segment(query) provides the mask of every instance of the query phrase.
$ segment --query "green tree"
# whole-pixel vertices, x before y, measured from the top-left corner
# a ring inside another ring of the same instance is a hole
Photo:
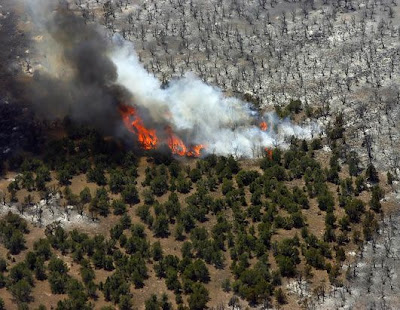
[[[363,229],[364,239],[368,241],[372,239],[373,234],[377,231],[379,226],[378,223],[374,217],[374,213],[370,211],[368,211],[367,213],[366,211],[365,217],[363,221]]]
[[[145,310],[159,310],[160,308],[160,306],[156,295],[154,293],[150,298],[145,301]]]
[[[118,304],[119,310],[129,310],[133,309],[133,305],[131,296],[129,295],[122,295]]]
[[[282,289],[283,288],[277,288],[274,292],[274,296],[276,300],[278,303],[279,304],[285,304],[287,303],[287,299],[285,294]]]
[[[189,297],[188,299],[189,309],[194,310],[202,310],[206,308],[207,303],[209,300],[209,293],[207,289],[202,284],[198,283],[193,283],[192,287],[191,288],[192,292]]]
[[[37,257],[36,259],[35,266],[35,270],[34,268],[35,273],[35,277],[40,281],[47,279],[47,277],[45,269],[46,269],[44,265],[44,259],[41,257]]]
[[[366,170],[365,175],[366,173],[366,178],[369,182],[374,183],[378,183],[379,181],[379,177],[374,165],[372,164],[373,163],[369,164]]]
[[[150,186],[150,187],[153,193],[157,196],[161,196],[167,192],[169,187],[168,186],[168,179],[166,175],[158,175],[151,181]]]
[[[12,202],[16,202],[17,201],[17,197],[16,194],[19,188],[18,186],[18,182],[14,181],[10,183],[7,188],[9,193],[10,193],[11,197],[10,199]]]
[[[57,258],[53,257],[49,262],[48,267],[49,271],[49,275],[48,279],[50,284],[51,290],[53,294],[62,294],[66,292],[69,277],[67,273],[68,272],[68,268],[66,264],[62,259]]]
[[[25,302],[29,302],[31,299],[32,286],[31,285],[27,280],[23,279],[10,286],[10,290],[14,298],[20,303]]]
[[[148,189],[145,189],[142,194],[143,194],[144,202],[147,205],[152,205],[154,204],[156,200],[155,201],[155,197],[152,191]]]
[[[339,221],[340,229],[343,231],[347,231],[349,230],[350,222],[349,217],[346,215],[342,217]]]
[[[352,199],[346,204],[345,209],[346,213],[348,216],[350,221],[353,222],[358,223],[362,214],[365,210],[365,208],[364,204],[361,200],[357,199]]]
[[[169,197],[167,202],[164,205],[166,213],[170,221],[173,222],[177,216],[181,213],[181,205],[179,201],[178,197],[176,193],[171,193]]]
[[[318,201],[318,205],[320,209],[320,210],[325,211],[333,208],[335,203],[332,194],[328,191],[323,194],[320,194],[317,199]]]
[[[120,299],[120,296],[127,295],[129,292],[129,283],[126,282],[121,272],[117,271],[110,276],[108,276],[103,286],[103,290],[104,296],[106,301],[112,301],[116,303],[118,303]]]
[[[361,175],[360,175],[356,178],[355,183],[355,194],[357,195],[363,191],[364,191],[366,186],[365,185],[365,180],[363,176]]]
[[[183,193],[189,193],[191,189],[192,183],[191,181],[185,178],[183,174],[179,174],[176,180],[176,188],[178,192]]]
[[[45,188],[45,183],[51,181],[51,178],[50,171],[46,166],[42,165],[36,170],[36,176],[35,180],[36,186],[38,190],[44,190]]]
[[[23,279],[27,281],[30,286],[33,286],[33,279],[32,274],[25,262],[20,262],[22,263],[18,263],[10,269],[10,271],[8,275],[8,286],[14,285],[15,284]]]
[[[70,185],[70,181],[72,177],[72,174],[66,169],[62,169],[58,171],[57,172],[57,180],[58,180],[60,185],[65,186]]]
[[[7,240],[5,241],[5,245],[8,250],[9,248],[10,253],[14,255],[16,255],[20,253],[21,251],[25,249],[25,239],[22,233],[18,230],[14,230],[11,235],[11,237]]]
[[[124,189],[121,194],[125,202],[131,206],[140,202],[140,200],[138,192],[135,185],[131,183],[127,185],[126,185]]]
[[[192,263],[187,266],[186,267],[183,273],[183,277],[189,279],[194,282],[199,281],[199,282],[208,283],[210,279],[209,273],[207,268],[205,264],[202,260],[198,259]]]
[[[360,170],[359,166],[360,162],[358,155],[355,151],[351,151],[348,156],[347,158],[347,162],[349,166],[349,172],[351,176],[356,176],[359,174]]]
[[[202,175],[200,170],[196,168],[192,169],[189,173],[189,178],[190,178],[192,182],[196,183],[197,181],[201,179]]]
[[[87,186],[83,188],[79,195],[80,197],[81,202],[84,204],[90,203],[92,199],[92,196],[89,188]]]
[[[78,195],[75,195],[67,185],[66,188],[64,190],[64,195],[68,205],[77,205],[79,203],[79,199]]]
[[[163,257],[163,251],[161,245],[162,244],[158,241],[154,243],[153,243],[151,251],[152,253],[152,257],[154,261],[158,261],[162,259]]]
[[[104,186],[107,184],[107,180],[104,174],[104,170],[101,167],[97,166],[93,169],[89,169],[87,173],[87,181],[95,183],[100,186]]]
[[[126,206],[123,200],[117,199],[115,200],[113,200],[112,205],[114,215],[121,215],[126,213]]]
[[[111,172],[110,177],[109,183],[109,187],[112,193],[116,194],[121,192],[126,183],[125,178],[121,170],[115,170]]]
[[[159,214],[161,215],[157,216],[153,224],[153,230],[154,234],[158,237],[168,237],[169,233],[169,221],[165,214]]]
[[[279,254],[276,258],[277,263],[281,274],[283,276],[290,277],[294,277],[296,274],[296,266],[294,261],[290,258],[286,256],[280,255]]]
[[[172,310],[172,305],[168,300],[168,295],[166,293],[163,293],[162,297],[161,295],[161,299],[159,303],[162,310]]]
[[[230,292],[231,290],[231,285],[230,280],[229,278],[225,278],[227,279],[223,280],[222,285],[221,285],[224,292]]]
[[[316,268],[321,270],[325,268],[325,260],[320,251],[315,248],[312,247],[307,250],[306,251],[304,255],[308,264]]]
[[[34,179],[33,174],[31,171],[27,171],[22,174],[22,180],[21,184],[24,189],[25,187],[28,191],[32,191],[34,186]]]
[[[233,190],[233,184],[232,180],[224,179],[223,181],[221,191],[222,189],[222,194],[225,195],[229,192]]]
[[[374,186],[372,189],[372,193],[370,202],[370,206],[373,211],[377,213],[379,213],[382,211],[382,207],[380,201],[383,197],[383,192],[379,186]]]
[[[7,262],[4,258],[0,257],[0,273],[2,273],[6,271],[7,271]]]

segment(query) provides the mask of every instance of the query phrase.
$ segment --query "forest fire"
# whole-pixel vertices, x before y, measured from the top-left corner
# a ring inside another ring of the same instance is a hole
[[[149,129],[144,126],[143,121],[137,113],[134,107],[122,105],[119,106],[119,111],[125,126],[128,130],[136,135],[141,146],[143,149],[148,150],[155,149],[158,145],[159,141],[157,135],[156,129]],[[199,157],[203,148],[204,150],[204,145],[195,145],[190,147],[186,146],[184,142],[179,137],[175,135],[170,126],[167,126],[165,130],[167,135],[167,139],[166,143],[171,150],[173,154],[181,156],[195,157]]]
[[[156,130],[152,129],[147,129],[144,125],[142,119],[137,115],[136,111],[133,107],[127,106],[122,106],[122,104],[119,108],[120,113],[125,126],[129,131],[137,135],[139,142],[143,148],[147,150],[154,149],[157,145],[158,139],[156,134]]]
[[[204,147],[203,145],[195,145],[191,147],[188,148],[180,138],[175,135],[170,127],[166,127],[166,131],[168,135],[168,139],[167,143],[173,154],[176,154],[180,156],[197,157],[201,156],[200,155],[201,151]]]
[[[264,121],[262,122],[261,122],[259,126],[262,131],[267,131],[268,129],[268,123]]]
[[[201,153],[201,151],[205,148],[203,144],[202,146],[201,144],[199,145],[195,145],[191,147],[189,153],[188,151],[186,155],[190,157],[199,157]]]
[[[175,135],[170,127],[168,127],[167,126],[166,131],[168,134],[168,139],[167,143],[173,154],[176,154],[181,156],[185,156],[187,152],[187,148],[181,139]]]
[[[271,161],[273,157],[273,153],[272,149],[266,147],[265,150],[267,156]]]

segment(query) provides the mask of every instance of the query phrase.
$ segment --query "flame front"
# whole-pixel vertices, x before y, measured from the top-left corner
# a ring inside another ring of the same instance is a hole
[[[183,141],[173,133],[172,129],[168,126],[166,129],[166,131],[168,135],[168,139],[167,143],[173,154],[176,154],[180,156],[199,157],[201,152],[201,150],[205,147],[202,145],[195,145],[189,148],[185,145]]]
[[[200,144],[201,145],[196,145],[191,147],[191,149],[187,154],[187,156],[192,157],[199,157],[201,153],[201,150],[205,148],[205,146]]]
[[[136,111],[133,107],[129,106],[120,106],[119,109],[123,122],[126,128],[131,132],[137,135],[139,142],[143,148],[147,150],[154,149],[157,145],[158,140],[155,129],[147,129],[144,125],[142,119],[137,115]]]
[[[135,108],[131,106],[119,105],[119,110],[122,120],[126,128],[132,133],[136,135],[140,144],[144,149],[148,150],[155,149],[158,145],[159,141],[158,140],[157,134],[155,129],[149,129],[145,127],[143,121],[137,113]],[[201,156],[201,151],[205,147],[202,145],[194,145],[189,147],[177,136],[173,132],[171,126],[166,126],[167,139],[166,143],[173,153],[180,156],[197,157]]]
[[[260,129],[263,131],[267,131],[268,129],[268,123],[264,121],[260,123]]]
[[[166,131],[168,135],[167,143],[173,154],[176,154],[181,156],[185,156],[187,152],[187,148],[183,141],[175,135],[170,127],[168,127],[167,126]]]
[[[266,152],[268,158],[271,160],[272,160],[273,156],[273,152],[271,148],[270,150],[267,146],[265,149],[265,153]]]

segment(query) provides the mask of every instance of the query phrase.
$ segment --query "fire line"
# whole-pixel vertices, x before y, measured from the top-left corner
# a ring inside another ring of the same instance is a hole
[[[132,106],[120,105],[119,110],[122,120],[126,128],[132,133],[136,135],[141,146],[144,150],[149,150],[157,148],[159,141],[156,130],[146,128],[143,121],[137,113],[136,109]],[[202,149],[204,149],[204,145],[194,145],[189,147],[175,134],[170,126],[167,126],[165,129],[167,136],[166,142],[164,141],[168,146],[173,154],[181,156],[196,157],[200,157]]]

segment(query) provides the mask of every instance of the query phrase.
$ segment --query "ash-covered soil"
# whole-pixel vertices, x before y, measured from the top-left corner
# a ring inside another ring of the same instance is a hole
[[[248,93],[266,109],[274,105],[287,104],[290,98],[298,98],[318,111],[314,114],[328,123],[337,112],[344,112],[347,129],[347,143],[361,154],[365,162],[372,160],[383,170],[398,170],[400,156],[399,139],[399,120],[400,107],[399,76],[400,8],[395,0],[378,1],[374,0],[329,1],[225,0],[190,1],[174,0],[148,1],[138,0],[80,0],[69,3],[70,8],[78,10],[87,20],[100,22],[134,43],[135,48],[146,68],[166,83],[188,72],[194,72],[209,84],[218,86],[228,93],[235,95]]]
[[[367,242],[363,248],[357,255],[357,262],[346,266],[348,283],[344,287],[334,288],[325,296],[320,296],[313,303],[314,309],[399,309],[400,301],[400,290],[399,283],[400,271],[399,267],[400,257],[400,213],[397,211],[384,219],[377,236],[371,241]],[[398,194],[396,200],[400,199]]]

